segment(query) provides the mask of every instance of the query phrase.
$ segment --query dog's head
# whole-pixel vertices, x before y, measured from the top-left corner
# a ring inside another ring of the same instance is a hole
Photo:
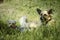
[[[47,11],[43,11],[37,8],[37,10],[38,14],[42,17],[40,17],[41,22],[45,22],[47,24],[52,18],[51,19],[52,10],[53,9],[51,9]]]
[[[16,21],[14,20],[8,20],[8,22],[7,22],[9,27],[16,28]]]

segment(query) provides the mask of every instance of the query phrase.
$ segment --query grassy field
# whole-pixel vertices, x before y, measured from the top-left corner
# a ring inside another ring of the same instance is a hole
[[[0,40],[60,40],[60,0],[5,0],[1,3],[0,4]],[[18,30],[10,28],[8,28],[6,22],[7,24],[7,20],[12,19],[17,21],[17,25],[19,25],[19,22],[18,21],[20,17],[26,15],[28,17],[28,21],[39,21],[39,16],[36,11],[36,8],[40,8],[42,10],[47,10],[51,8],[53,9],[53,18],[55,19],[56,23],[55,25],[46,27],[47,26],[43,26],[43,25],[35,30],[34,30],[30,32],[29,31],[23,32],[22,33]]]

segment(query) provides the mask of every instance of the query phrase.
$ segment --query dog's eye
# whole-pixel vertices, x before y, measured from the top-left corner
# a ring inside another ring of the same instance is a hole
[[[42,15],[41,13],[40,15]]]
[[[10,22],[9,24],[11,24]]]

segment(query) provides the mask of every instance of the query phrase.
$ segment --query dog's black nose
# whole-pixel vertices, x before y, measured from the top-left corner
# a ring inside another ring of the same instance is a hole
[[[45,13],[44,16],[47,16]]]

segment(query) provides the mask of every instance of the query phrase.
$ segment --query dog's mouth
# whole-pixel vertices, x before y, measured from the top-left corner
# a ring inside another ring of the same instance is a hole
[[[47,17],[45,16],[41,16],[40,18],[41,22],[45,22],[47,24],[52,18],[48,16]]]

